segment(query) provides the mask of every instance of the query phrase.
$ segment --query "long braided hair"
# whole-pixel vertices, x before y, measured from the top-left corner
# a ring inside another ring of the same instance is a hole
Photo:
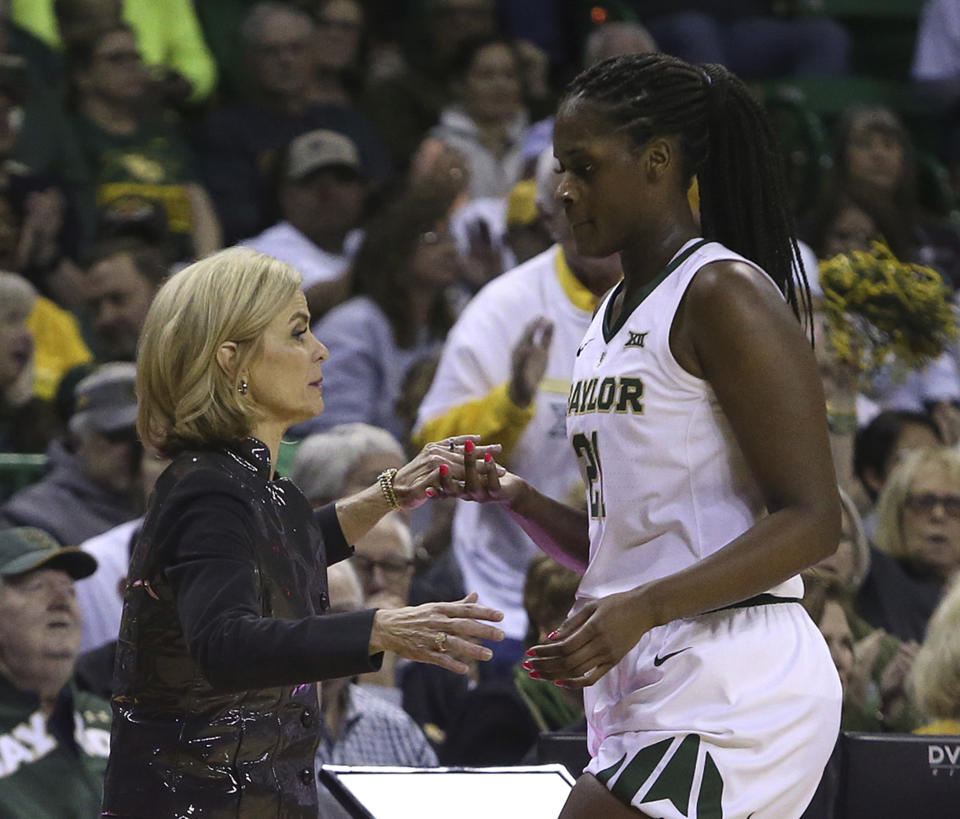
[[[702,236],[719,242],[761,266],[778,285],[798,318],[804,317],[808,332],[812,327],[810,293],[795,236],[792,216],[789,211],[781,156],[764,111],[741,80],[717,64],[694,65],[658,52],[609,58],[580,73],[567,87],[560,106],[579,99],[600,107],[602,115],[641,146],[655,136],[675,135],[680,140],[683,182],[686,190],[695,175],[699,184]]]

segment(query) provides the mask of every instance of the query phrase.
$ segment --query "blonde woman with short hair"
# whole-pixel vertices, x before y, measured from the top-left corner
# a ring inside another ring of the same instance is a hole
[[[466,455],[471,459],[471,485],[485,482],[498,446],[477,447],[471,435],[429,445],[409,464],[382,472],[371,488],[313,511],[293,482],[276,476],[273,469],[284,430],[323,411],[322,366],[329,352],[313,335],[299,275],[288,265],[248,249],[234,248],[215,254],[177,273],[161,288],[146,319],[138,357],[139,431],[144,441],[174,460],[157,482],[132,558],[119,642],[111,756],[105,783],[104,814],[116,817],[202,815],[315,817],[318,809],[313,767],[319,721],[315,681],[376,670],[384,650],[464,674],[470,661],[490,659],[491,651],[480,642],[503,639],[501,630],[482,621],[499,621],[502,613],[476,603],[476,594],[453,603],[330,614],[326,568],[352,554],[352,544],[392,509],[414,509],[432,496],[462,495]]]
[[[908,450],[889,475],[877,502],[877,525],[870,569],[857,597],[857,612],[874,627],[881,628],[905,641],[922,642],[929,619],[941,599],[945,585],[960,568],[960,453],[946,446]]]
[[[960,454],[950,447],[921,448],[909,452],[891,474],[878,501],[878,525],[875,544],[884,552],[902,562],[912,564],[922,570],[945,579],[960,567]]]

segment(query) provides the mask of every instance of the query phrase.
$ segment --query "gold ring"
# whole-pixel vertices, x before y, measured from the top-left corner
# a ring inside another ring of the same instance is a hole
[[[444,632],[441,631],[436,634],[434,638],[434,642],[436,650],[441,653],[446,653],[447,649],[447,643],[448,635]]]

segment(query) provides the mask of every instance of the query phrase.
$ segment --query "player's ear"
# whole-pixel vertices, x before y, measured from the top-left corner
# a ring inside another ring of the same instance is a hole
[[[659,182],[675,165],[678,155],[673,140],[666,137],[656,137],[647,142],[643,149],[640,160],[641,166],[646,177],[650,182]]]

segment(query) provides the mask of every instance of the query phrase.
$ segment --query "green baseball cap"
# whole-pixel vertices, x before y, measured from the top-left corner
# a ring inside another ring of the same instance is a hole
[[[49,568],[62,569],[76,581],[89,576],[97,569],[97,561],[93,556],[76,547],[63,547],[47,532],[35,527],[15,527],[0,531],[0,576],[18,575],[39,568]]]

